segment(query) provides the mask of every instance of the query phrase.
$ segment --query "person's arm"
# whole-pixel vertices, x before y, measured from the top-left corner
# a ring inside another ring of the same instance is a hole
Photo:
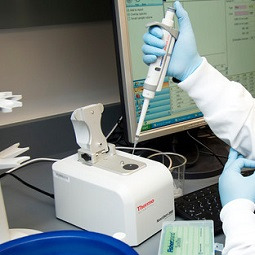
[[[223,230],[226,237],[225,242],[225,246],[222,255],[255,255],[255,213],[254,215],[255,206],[253,202],[249,200],[243,199],[236,199],[224,206],[221,212],[220,216],[223,223]]]
[[[175,2],[176,14],[178,18],[180,33],[175,45],[170,63],[168,68],[167,75],[176,78],[182,82],[178,85],[189,94],[203,114],[206,121],[215,134],[221,139],[247,157],[255,159],[255,139],[251,139],[255,136],[255,111],[254,100],[248,91],[240,84],[235,82],[231,82],[207,62],[205,58],[201,58],[197,50],[195,38],[187,12],[183,8],[179,1]],[[161,40],[162,34],[160,27],[153,27],[144,36],[144,40],[145,44],[142,49],[144,54],[143,60],[148,65],[156,60],[157,56],[161,56],[165,54],[163,48],[165,43]]]
[[[189,77],[179,84],[182,89],[186,91],[193,100],[204,115],[205,120],[216,135],[232,147],[237,150],[243,155],[248,158],[255,159],[255,132],[255,100],[247,90],[239,83],[230,81],[214,68],[204,59],[202,63]]]
[[[222,254],[225,255],[248,255],[255,254],[255,217],[254,213],[255,207],[254,203],[255,201],[255,173],[249,176],[245,177],[241,175],[241,170],[244,168],[255,168],[255,161],[244,159],[243,156],[233,149],[230,150],[230,151],[228,160],[220,177],[219,182],[219,189],[220,197],[223,208],[220,215],[223,225],[223,230],[226,237],[225,243],[225,247]]]

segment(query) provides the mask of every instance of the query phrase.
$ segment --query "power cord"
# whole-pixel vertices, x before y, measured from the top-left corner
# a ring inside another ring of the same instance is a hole
[[[45,191],[30,184],[19,177],[12,173],[8,173],[6,174],[11,176],[26,186],[45,195],[50,197],[54,199],[54,194],[49,193]]]
[[[107,142],[111,142],[110,143],[122,146],[125,146],[129,144],[125,141],[124,135],[123,128],[121,125],[123,121],[123,116],[120,116],[116,123],[115,123],[113,127],[110,131],[106,136],[106,138]]]
[[[218,160],[220,164],[224,167],[224,164],[221,160],[219,155],[218,155],[212,150],[207,146],[200,141],[196,138],[191,135],[189,131],[187,131],[188,136],[194,140],[195,142],[199,144],[207,150]]]
[[[110,131],[106,137],[106,140],[109,138],[119,125],[121,122],[123,118],[121,115],[118,120]]]
[[[14,174],[12,173],[24,167],[32,164],[35,163],[43,161],[47,161],[54,162],[58,161],[58,159],[46,158],[36,158],[38,159],[34,159],[24,162],[24,163],[19,165],[19,166],[13,168],[1,174],[0,175],[0,179],[8,175],[12,176],[14,178],[26,186],[34,190],[50,197],[54,199],[54,194],[52,194],[32,185],[25,181],[21,178]]]

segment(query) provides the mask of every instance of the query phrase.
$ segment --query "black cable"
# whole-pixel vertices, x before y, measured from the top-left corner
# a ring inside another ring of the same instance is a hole
[[[115,136],[113,135],[117,133],[117,130],[116,132],[117,128],[119,128],[121,123],[123,119],[123,118],[124,117],[120,116],[117,121],[114,125],[113,127],[110,131],[106,136],[106,140],[110,139],[112,136]]]
[[[216,155],[220,158],[222,158],[227,159],[228,157],[229,156],[222,155],[215,153],[213,154],[209,152],[203,151],[201,151],[199,152],[204,154],[213,156]]]
[[[30,161],[28,161],[19,166],[10,172],[9,171],[3,172],[5,173],[0,174],[0,179],[8,175],[9,175],[16,179],[26,186],[41,193],[50,197],[54,199],[54,194],[49,193],[45,191],[30,184],[19,177],[13,174],[12,172],[14,171],[16,171],[24,167],[25,166],[30,165],[34,163],[36,163],[40,161],[53,161],[53,162],[57,161],[56,159],[40,158],[36,159],[34,159]]]
[[[115,124],[112,129],[108,134],[106,137],[107,138],[107,142],[114,144],[117,146],[131,146],[131,145],[127,140],[126,142],[126,138],[124,134],[123,119],[123,118],[121,115],[118,120]]]
[[[224,163],[223,163],[218,155],[214,153],[214,151],[212,150],[200,141],[194,137],[188,132],[190,131],[187,131],[187,134],[195,141],[206,149],[218,160],[220,164],[224,167]]]
[[[34,190],[50,197],[54,199],[54,194],[49,193],[45,191],[30,184],[19,177],[15,175],[12,173],[6,173],[6,175],[9,175],[16,179],[23,184],[28,187]]]
[[[4,177],[7,173],[3,172],[5,173],[0,174],[0,179]]]

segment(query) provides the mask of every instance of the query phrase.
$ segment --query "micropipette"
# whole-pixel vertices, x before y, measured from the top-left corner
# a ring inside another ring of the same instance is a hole
[[[146,113],[149,105],[150,99],[153,99],[156,91],[161,91],[166,73],[170,59],[173,49],[176,38],[177,40],[178,32],[173,29],[174,25],[174,20],[175,8],[169,7],[166,12],[165,16],[162,20],[162,23],[154,22],[147,26],[153,26],[157,25],[163,28],[163,40],[165,41],[165,45],[164,49],[167,53],[163,56],[158,58],[154,63],[150,64],[146,79],[145,78],[143,93],[144,100],[136,132],[135,137],[133,151],[133,155],[139,139],[143,123],[145,119]]]

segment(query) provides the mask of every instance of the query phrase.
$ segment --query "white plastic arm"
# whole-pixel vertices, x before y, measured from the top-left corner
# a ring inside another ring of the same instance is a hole
[[[17,157],[19,155],[23,153],[28,150],[29,150],[29,147],[23,148],[19,148],[20,143],[17,143],[13,145],[2,151],[0,151],[0,169],[4,169],[11,168],[18,166],[25,161],[29,160],[30,158],[29,156],[25,156]]]

